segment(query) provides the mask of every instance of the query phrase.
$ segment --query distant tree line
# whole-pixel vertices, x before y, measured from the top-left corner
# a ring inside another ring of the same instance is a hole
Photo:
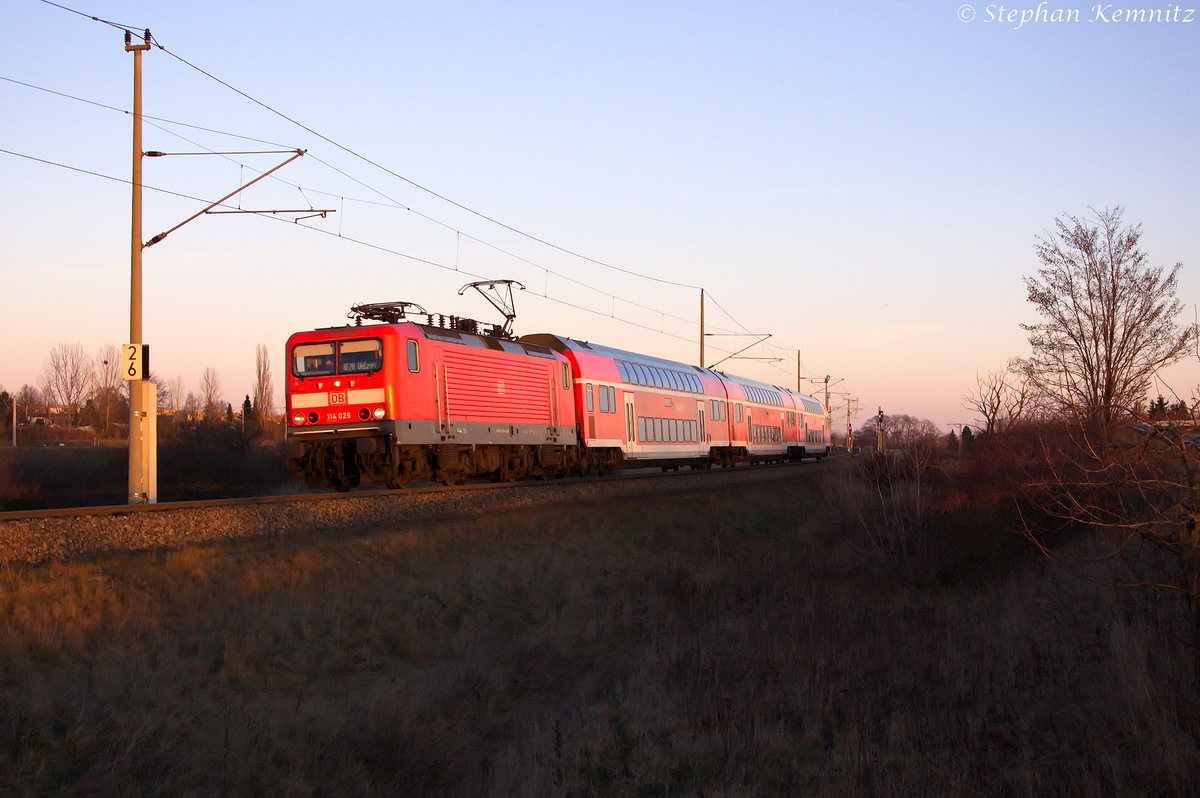
[[[12,405],[16,401],[16,418],[21,436],[46,437],[122,438],[127,436],[129,411],[128,384],[121,378],[121,349],[112,343],[102,346],[90,356],[81,344],[59,343],[46,356],[37,386],[26,384],[12,394],[0,388],[0,427],[11,441]],[[273,383],[269,353],[265,344],[256,346],[255,382],[238,412],[225,400],[219,372],[210,366],[203,372],[196,392],[188,391],[181,376],[166,378],[153,372],[146,378],[157,386],[157,401],[160,417],[160,436],[169,438],[178,424],[210,423],[239,424],[243,431],[277,438],[279,419],[272,406]]]

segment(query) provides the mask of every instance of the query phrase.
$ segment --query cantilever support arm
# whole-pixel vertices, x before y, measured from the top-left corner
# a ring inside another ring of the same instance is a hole
[[[772,334],[762,334],[757,340],[722,359],[706,367],[711,369],[724,361],[735,357],[741,353],[766,340],[772,336]]]
[[[166,236],[217,206],[259,181],[305,154],[306,150],[294,150],[293,156],[238,188],[166,231],[155,236],[143,245],[143,248],[147,248],[162,241]]]

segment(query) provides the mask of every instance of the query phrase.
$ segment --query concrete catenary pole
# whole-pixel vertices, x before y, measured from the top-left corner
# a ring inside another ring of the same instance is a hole
[[[146,29],[142,42],[134,44],[128,31],[125,36],[125,49],[134,55],[134,76],[132,166],[130,325],[130,344],[142,345],[142,253],[144,248],[142,234],[142,90],[142,52],[150,49],[150,32]],[[133,504],[156,503],[156,415],[155,386],[144,379],[149,374],[139,373],[138,378],[129,381],[130,397],[128,503]]]

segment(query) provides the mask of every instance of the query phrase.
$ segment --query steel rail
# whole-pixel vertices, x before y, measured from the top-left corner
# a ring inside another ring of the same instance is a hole
[[[552,477],[542,479],[524,478],[514,482],[477,482],[452,486],[433,485],[424,487],[412,487],[324,493],[284,495],[165,502],[149,505],[106,505],[0,512],[0,522],[38,519],[89,516],[118,516],[192,509],[308,502],[331,500],[362,500],[381,497],[484,490],[532,488],[549,484],[589,484],[600,481],[609,482],[656,478],[668,478],[683,474],[730,473],[731,469],[717,468],[693,471],[665,472],[648,467],[644,469],[626,469],[601,476],[590,475],[582,479],[577,478],[568,482]],[[731,470],[762,470],[815,464],[810,461],[791,461],[778,463],[762,463],[755,465],[740,465]],[[847,455],[833,455],[828,460],[840,460]]]

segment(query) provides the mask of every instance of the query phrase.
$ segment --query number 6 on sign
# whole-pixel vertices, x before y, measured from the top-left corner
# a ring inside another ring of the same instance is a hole
[[[126,381],[142,381],[149,372],[149,344],[136,344],[130,343],[123,346],[122,378]]]

